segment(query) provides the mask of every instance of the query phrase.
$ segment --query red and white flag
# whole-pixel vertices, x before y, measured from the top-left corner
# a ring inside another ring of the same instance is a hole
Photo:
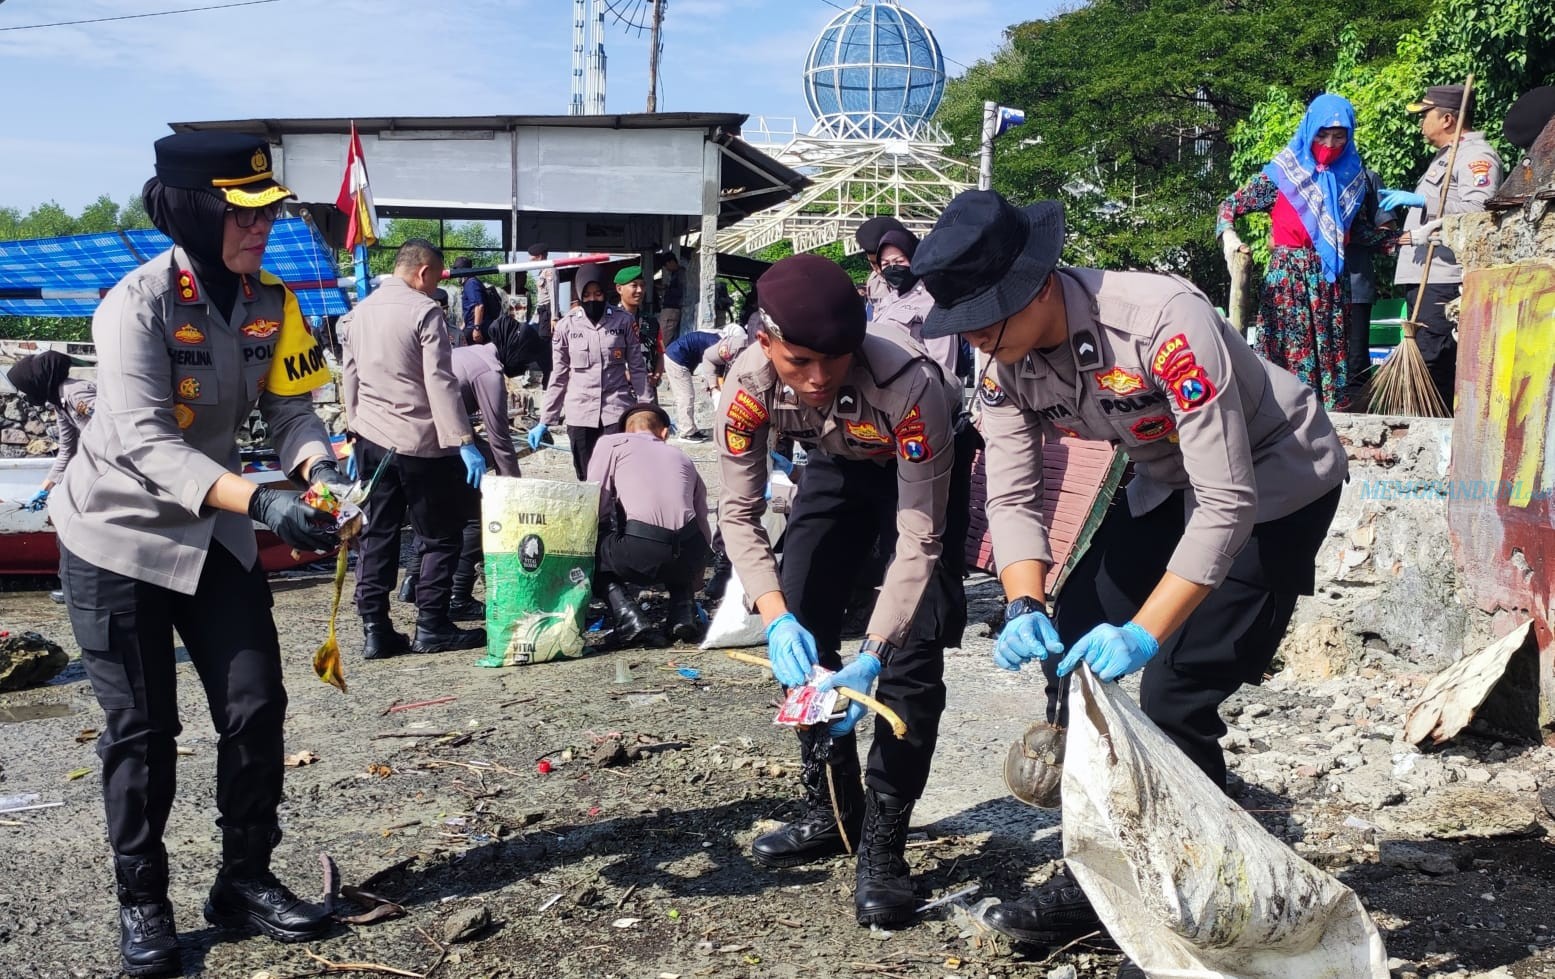
[[[367,170],[360,141],[353,121],[351,131],[346,168],[335,206],[350,218],[344,247],[350,251],[358,244],[373,245],[378,242],[376,230],[376,211],[369,185]]]

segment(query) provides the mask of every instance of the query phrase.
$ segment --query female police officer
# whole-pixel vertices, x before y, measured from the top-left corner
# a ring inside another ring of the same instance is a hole
[[[991,191],[958,196],[917,251],[912,266],[937,301],[922,327],[925,337],[961,334],[993,361],[979,392],[987,450],[987,512],[1008,609],[994,660],[1009,670],[1038,658],[1048,675],[1049,720],[1060,714],[1056,680],[1083,661],[1104,682],[1143,668],[1142,709],[1209,778],[1224,786],[1226,769],[1217,739],[1226,732],[1217,707],[1242,684],[1260,682],[1301,594],[1312,594],[1315,556],[1334,513],[1347,466],[1344,451],[1315,394],[1291,375],[1257,357],[1190,283],[1168,275],[1056,267],[1064,236],[1062,206],[1050,200],[1021,211]],[[1113,506],[1048,619],[1044,588],[1051,557],[1042,509],[1043,442],[1060,434],[1121,444],[1136,464],[1124,505]],[[1065,873],[1032,897],[996,907],[989,923],[1018,939],[1061,945],[1099,927],[1093,910]]]
[[[106,718],[98,746],[120,907],[121,951],[125,971],[136,977],[180,972],[162,836],[174,796],[178,720],[173,632],[176,628],[202,681],[217,734],[217,800],[223,860],[203,913],[216,926],[255,928],[281,941],[313,940],[328,927],[322,910],[300,901],[270,873],[283,775],[282,725],[287,705],[270,592],[259,566],[252,520],[259,520],[296,549],[324,550],[337,545],[332,519],[304,505],[297,492],[254,485],[240,476],[236,433],[258,403],[287,474],[310,481],[341,484],[324,426],[313,412],[308,391],[327,376],[291,292],[259,266],[280,201],[292,195],[272,178],[268,143],[259,138],[227,133],[183,133],[157,141],[155,174],[142,191],[148,213],[176,245],[129,274],[105,297],[92,322],[99,360],[96,412],[50,506],[61,547],[63,589],[86,671]]]

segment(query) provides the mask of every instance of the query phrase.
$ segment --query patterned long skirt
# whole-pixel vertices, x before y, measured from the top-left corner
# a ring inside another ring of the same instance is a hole
[[[1340,405],[1347,382],[1347,350],[1346,313],[1349,301],[1349,276],[1342,272],[1334,284],[1324,281],[1320,259],[1314,249],[1275,247],[1263,284],[1257,321],[1259,353],[1271,362],[1287,370],[1313,389],[1327,410]]]

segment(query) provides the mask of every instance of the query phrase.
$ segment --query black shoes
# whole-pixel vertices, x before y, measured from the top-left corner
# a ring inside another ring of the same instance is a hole
[[[672,638],[677,641],[691,643],[698,641],[701,636],[701,629],[698,623],[693,602],[689,599],[685,600],[672,601],[669,616],[669,631]]]
[[[486,617],[486,605],[482,602],[467,597],[463,599],[456,598],[450,601],[449,618],[455,621],[484,621]]]
[[[916,897],[905,858],[905,848],[914,801],[893,797],[869,788],[866,792],[866,808],[856,874],[855,906],[859,925],[898,925],[910,922],[915,915]]]
[[[223,829],[223,864],[204,907],[204,916],[211,924],[224,929],[261,933],[277,941],[289,943],[317,940],[330,931],[333,922],[322,907],[299,899],[271,873],[269,866],[271,852],[281,836],[277,829]]]
[[[418,618],[415,638],[411,645],[413,651],[419,653],[431,653],[479,648],[487,645],[485,628],[463,629],[457,626],[447,615],[437,616],[423,613]]]
[[[606,590],[606,598],[614,623],[614,637],[619,645],[626,646],[637,644],[650,648],[659,648],[669,644],[661,633],[650,627],[637,603],[629,597],[621,583],[611,583]]]
[[[413,572],[407,572],[396,595],[398,601],[409,604],[414,604],[418,581],[418,574]]]
[[[796,866],[858,850],[865,805],[855,739],[851,736],[833,741],[828,750],[836,762],[829,764],[819,756],[820,750],[813,741],[801,736],[801,781],[805,796],[805,811],[799,818],[759,837],[752,844],[752,856],[763,865],[776,868]],[[831,785],[837,792],[836,813],[833,809]],[[832,772],[829,786],[827,777],[828,766]],[[838,824],[837,813],[841,814],[841,829]]]
[[[172,907],[167,897],[168,873],[166,857],[163,853],[153,857],[114,857],[117,898],[119,902],[120,948],[123,972],[132,977],[178,976],[183,974]]]
[[[1105,933],[1091,903],[1079,886],[1065,870],[1054,875],[1051,879],[1018,900],[997,905],[988,910],[985,920],[994,929],[1016,940],[1053,947],[1062,946],[1096,932]]]
[[[364,639],[363,656],[366,660],[382,659],[409,651],[410,645],[408,637],[396,631],[388,618],[363,620]]]

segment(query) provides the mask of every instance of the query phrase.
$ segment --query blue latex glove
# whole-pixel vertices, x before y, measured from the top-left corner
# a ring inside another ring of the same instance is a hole
[[[881,661],[872,654],[861,652],[853,662],[834,674],[820,681],[816,686],[823,691],[843,687],[867,694],[872,688],[882,668]],[[851,732],[866,713],[866,709],[855,701],[847,699],[844,717],[830,726],[829,730],[834,737],[841,737]]]
[[[1067,676],[1083,659],[1098,679],[1108,683],[1140,669],[1159,651],[1159,643],[1147,630],[1131,621],[1120,627],[1107,624],[1098,625],[1078,641],[1058,668],[1058,676]]]
[[[1027,662],[1033,659],[1044,660],[1050,655],[1058,655],[1064,651],[1064,647],[1050,619],[1041,611],[1031,611],[1019,616],[1007,623],[1001,632],[995,646],[993,657],[995,664],[1007,670],[1018,671]]]
[[[793,472],[794,464],[786,457],[776,452],[771,452],[771,458],[774,464],[774,468],[785,475],[791,477]]]
[[[538,452],[542,446],[542,441],[548,430],[548,426],[544,422],[531,428],[527,434],[527,442],[532,451]]]
[[[1385,189],[1380,192],[1379,203],[1380,207],[1385,210],[1392,210],[1400,208],[1423,208],[1426,202],[1423,195],[1410,191],[1391,189]]]
[[[818,661],[818,655],[813,635],[800,624],[792,613],[784,613],[769,624],[766,629],[770,665],[777,680],[785,687],[796,687],[804,684]]]
[[[29,501],[27,505],[28,510],[39,511],[45,507],[50,491],[47,489],[40,489]]]
[[[466,467],[467,482],[474,488],[479,488],[486,469],[486,464],[483,456],[474,444],[460,446],[459,454]]]
[[[353,481],[360,479],[356,452],[353,450],[351,454],[345,456],[343,460],[345,477]]]

